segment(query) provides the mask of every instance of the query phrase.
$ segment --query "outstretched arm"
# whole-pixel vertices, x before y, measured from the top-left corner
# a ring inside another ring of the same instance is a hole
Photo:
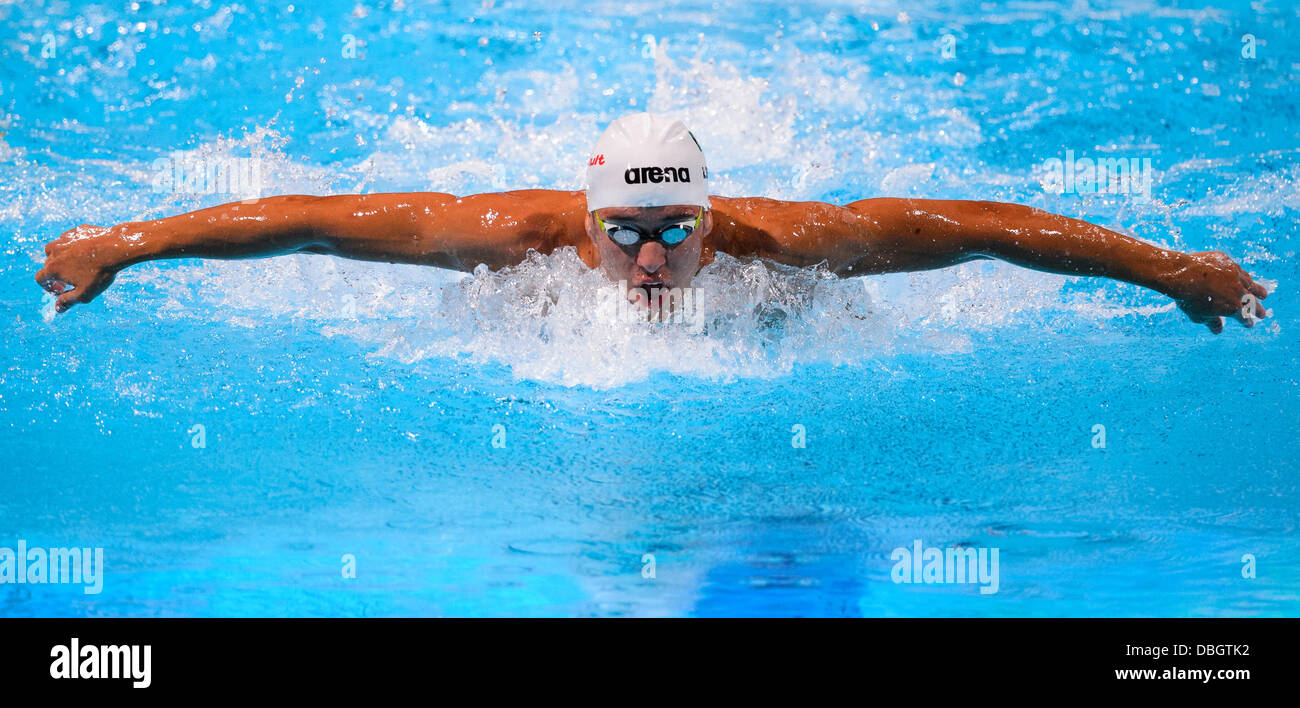
[[[159,259],[188,257],[234,259],[302,252],[327,254],[365,260],[420,264],[467,270],[483,262],[494,269],[520,261],[530,248],[546,251],[572,243],[573,219],[581,220],[581,193],[547,190],[523,190],[461,197],[438,193],[313,196],[284,196],[227,204],[154,221],[128,222],[109,227],[83,225],[70,230],[45,246],[47,259],[35,280],[58,297],[56,308],[60,313],[75,303],[88,302],[110,285],[117,272],[132,264]]]
[[[1183,253],[1164,249],[1083,221],[1016,204],[973,201],[880,198],[855,202],[843,207],[817,202],[781,202],[759,199],[725,200],[728,213],[716,220],[732,225],[732,236],[749,242],[755,254],[804,266],[824,260],[842,276],[933,269],[982,258],[996,258],[1030,268],[1063,274],[1102,276],[1140,285],[1170,296],[1193,321],[1206,324],[1215,334],[1222,330],[1224,316],[1234,317],[1248,327],[1268,314],[1260,302],[1269,292],[1222,252]]]

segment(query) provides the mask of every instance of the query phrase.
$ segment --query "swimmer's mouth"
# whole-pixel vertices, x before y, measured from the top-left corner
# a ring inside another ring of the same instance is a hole
[[[643,294],[644,302],[648,304],[653,304],[658,297],[662,297],[668,290],[667,286],[663,282],[657,281],[641,283],[633,287],[634,290],[640,290]]]

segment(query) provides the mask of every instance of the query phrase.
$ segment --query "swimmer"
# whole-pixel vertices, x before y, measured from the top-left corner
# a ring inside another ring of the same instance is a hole
[[[99,296],[123,268],[146,261],[173,258],[245,258],[310,252],[380,262],[420,264],[469,271],[481,263],[494,270],[521,262],[531,249],[545,254],[569,246],[590,267],[644,292],[636,301],[652,306],[659,293],[689,287],[696,273],[719,252],[802,267],[822,264],[844,277],[941,268],[978,259],[999,259],[1028,268],[1070,275],[1107,277],[1153,289],[1173,299],[1187,316],[1218,334],[1228,316],[1249,327],[1270,314],[1260,302],[1269,292],[1228,256],[1218,251],[1189,253],[1167,250],[1089,223],[1018,204],[981,201],[873,198],[840,205],[814,201],[784,201],[760,197],[722,197],[708,194],[708,172],[701,146],[681,121],[641,112],[615,120],[598,139],[588,158],[585,191],[531,189],[457,197],[443,192],[322,196],[279,196],[217,206],[157,220],[73,228],[45,246],[47,260],[34,278],[54,296],[58,313]]]

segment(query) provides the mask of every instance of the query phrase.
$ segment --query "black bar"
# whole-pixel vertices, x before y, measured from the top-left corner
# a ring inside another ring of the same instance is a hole
[[[978,677],[984,686],[1056,685],[1063,691],[1075,686],[1108,686],[1119,691],[1209,688],[1203,681],[1184,678],[1116,679],[1115,671],[1124,669],[1247,670],[1250,676],[1211,678],[1209,685],[1247,695],[1256,689],[1287,685],[1294,676],[1299,619],[1032,619],[683,620],[230,619],[0,619],[0,672],[5,686],[33,688],[48,696],[68,691],[187,692],[198,690],[243,690],[269,686],[329,694],[336,685],[358,682],[393,687],[427,688],[433,678],[443,687],[480,681],[484,671],[497,674],[506,685],[528,676],[546,685],[604,675],[626,676],[632,691],[641,676],[677,683],[690,676],[716,682],[743,666],[747,682],[918,681],[929,690],[961,692],[952,677]],[[150,645],[150,686],[137,690],[129,679],[51,678],[52,647],[70,644],[75,636],[81,645]]]

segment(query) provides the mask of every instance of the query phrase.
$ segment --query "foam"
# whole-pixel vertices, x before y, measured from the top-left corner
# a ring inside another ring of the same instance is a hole
[[[494,272],[482,267],[470,274],[302,255],[255,261],[210,262],[188,267],[147,266],[120,276],[169,294],[157,317],[212,319],[236,326],[254,326],[268,318],[292,318],[323,333],[356,341],[371,355],[410,364],[447,359],[504,365],[518,378],[557,384],[607,388],[645,380],[656,373],[720,381],[787,376],[799,365],[859,365],[904,352],[942,354],[969,351],[972,333],[1022,328],[1055,311],[1097,321],[1141,312],[1110,303],[1063,297],[1060,291],[1067,279],[999,264],[968,264],[945,271],[843,280],[822,268],[798,269],[720,254],[693,283],[703,295],[706,326],[702,332],[674,323],[623,322],[613,319],[601,305],[615,286],[601,272],[588,270],[571,248],[544,255],[533,252],[521,265]]]

